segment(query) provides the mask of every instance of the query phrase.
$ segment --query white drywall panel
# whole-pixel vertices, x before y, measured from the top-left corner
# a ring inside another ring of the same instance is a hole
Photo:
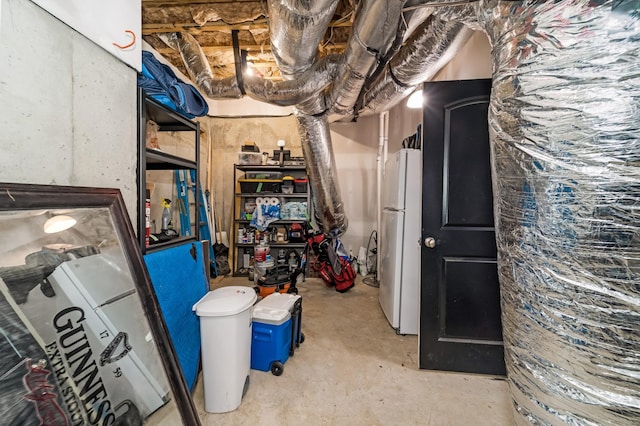
[[[357,122],[344,123],[336,122],[331,124],[331,137],[342,199],[347,217],[349,221],[349,227],[341,238],[347,250],[351,250],[356,257],[360,246],[366,247],[369,236],[376,227],[376,186],[377,182],[376,173],[376,162],[379,139],[379,115],[361,117]]]
[[[141,0],[136,0],[31,0],[65,23],[94,42],[113,55],[141,72]]]

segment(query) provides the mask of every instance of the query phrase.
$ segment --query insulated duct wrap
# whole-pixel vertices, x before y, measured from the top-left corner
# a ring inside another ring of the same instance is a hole
[[[483,22],[493,43],[494,75],[489,121],[491,137],[499,264],[507,370],[518,424],[637,425],[640,421],[640,65],[640,25],[637,2],[568,0],[537,3],[490,3]]]
[[[296,111],[296,115],[303,153],[305,159],[307,163],[307,170],[314,203],[315,213],[320,222],[325,233],[331,236],[340,236],[346,231],[348,224],[341,198],[339,184],[336,172],[335,163],[331,142],[328,119],[326,115],[316,116],[307,115]]]
[[[203,91],[205,95],[212,99],[241,98],[242,94],[238,87],[235,77],[230,77],[222,79],[215,79],[212,72],[208,61],[201,48],[193,36],[185,32],[175,32],[158,34],[159,38],[166,44],[175,50],[179,52],[190,77],[195,83],[199,89]]]
[[[348,224],[341,198],[334,161],[327,118],[324,112],[326,108],[322,85],[315,95],[298,104],[296,110],[296,117],[304,155],[310,180],[311,191],[315,212],[325,233],[338,237],[346,231]],[[337,0],[312,1],[308,0],[269,0],[271,39],[274,56],[285,80],[298,79],[314,80],[317,76],[305,74],[314,64],[317,54],[317,47],[337,6]],[[332,81],[335,73],[331,73]]]
[[[352,113],[366,79],[374,69],[376,65],[386,54],[396,36],[405,0],[389,0],[385,1],[369,0],[364,0],[357,5],[356,16],[346,49],[344,65],[336,78],[329,96],[330,101],[328,103],[332,112],[340,114],[348,114]]]
[[[305,71],[312,65],[318,53],[318,45],[335,11],[339,0],[269,0],[270,36],[273,54],[284,78],[289,79],[296,76]]]
[[[339,55],[331,55],[323,58],[319,61],[315,62],[313,66],[304,72],[294,80],[287,80],[275,82],[254,76],[244,76],[244,87],[247,94],[255,99],[277,105],[284,106],[291,106],[315,100],[322,97],[318,96],[332,81],[338,69],[339,59]]]
[[[372,83],[370,88],[365,95],[364,102],[365,108],[362,113],[377,113],[390,108],[399,102],[419,84],[430,79],[451,59],[471,36],[473,31],[462,24],[455,21],[444,21],[435,16],[429,16],[425,22],[419,26],[403,48],[390,61],[382,74]]]
[[[314,63],[312,67],[303,73],[296,80],[272,81],[256,76],[243,76],[243,87],[247,95],[257,100],[281,106],[291,106],[302,103],[312,98],[317,98],[318,93],[330,84],[337,71],[339,60],[339,55],[330,55]],[[168,33],[159,35],[162,40],[181,54],[187,71],[199,88],[205,92],[208,97],[215,99],[234,98],[242,96],[235,77],[220,79],[215,79],[208,62],[201,48],[195,39],[189,33]]]

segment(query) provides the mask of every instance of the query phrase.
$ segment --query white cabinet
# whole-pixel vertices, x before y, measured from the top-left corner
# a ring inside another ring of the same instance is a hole
[[[35,3],[121,60],[141,72],[141,0],[31,0]]]

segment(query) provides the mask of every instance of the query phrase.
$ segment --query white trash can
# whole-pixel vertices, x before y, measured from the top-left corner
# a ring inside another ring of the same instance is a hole
[[[251,359],[252,324],[252,306],[258,297],[252,287],[230,286],[216,289],[210,292],[194,305],[193,309],[200,318],[202,364],[204,387],[205,411],[212,413],[222,413],[232,411],[238,408],[248,385]]]

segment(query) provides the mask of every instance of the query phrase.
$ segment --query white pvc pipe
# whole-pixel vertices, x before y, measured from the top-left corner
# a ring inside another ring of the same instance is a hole
[[[388,111],[385,111],[379,114],[379,142],[376,162],[377,160],[377,184],[376,197],[377,213],[376,217],[377,221],[376,225],[377,239],[378,254],[376,257],[376,271],[380,271],[381,260],[379,254],[380,253],[381,237],[382,213],[382,186],[384,162],[386,159],[386,155],[388,140]]]

